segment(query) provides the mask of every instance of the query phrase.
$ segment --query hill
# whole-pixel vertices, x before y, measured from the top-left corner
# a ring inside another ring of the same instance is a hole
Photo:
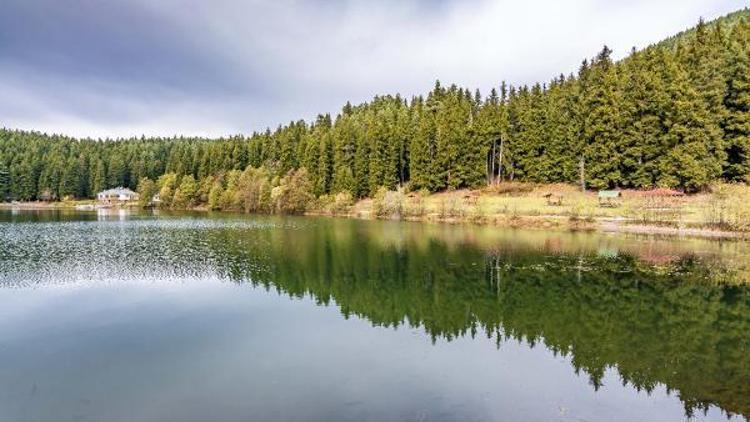
[[[705,23],[708,27],[712,28],[720,25],[724,31],[731,31],[734,26],[740,23],[743,19],[747,21],[750,20],[750,8],[745,8]],[[679,33],[660,42],[656,45],[668,48],[673,48],[682,43],[689,42],[696,33],[696,27],[691,28]]]
[[[265,132],[214,140],[181,138],[137,138],[115,141],[79,140],[61,136],[10,130],[0,130],[0,198],[24,201],[91,197],[103,189],[121,186],[159,190],[163,206],[176,208],[210,202],[213,209],[238,208],[269,213],[269,197],[285,194],[290,183],[307,191],[295,200],[347,193],[356,199],[399,188],[434,192],[479,187],[504,181],[577,184],[592,189],[618,188],[645,189],[657,186],[697,192],[717,181],[750,181],[750,27],[745,9],[708,24],[700,23],[693,29],[614,63],[607,47],[582,65],[578,74],[528,86],[508,86],[504,82],[483,97],[480,92],[437,82],[431,92],[407,100],[399,95],[378,96],[361,105],[346,104],[337,116],[321,115],[313,122],[297,121]]]

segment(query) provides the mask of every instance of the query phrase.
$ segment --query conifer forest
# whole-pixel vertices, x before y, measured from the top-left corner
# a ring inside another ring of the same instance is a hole
[[[219,200],[223,192],[237,184],[243,170],[268,184],[268,190],[296,177],[311,196],[348,192],[355,198],[371,197],[380,188],[394,189],[400,186],[432,192],[481,186],[499,181],[523,181],[543,183],[570,183],[587,189],[668,187],[696,193],[714,181],[748,181],[750,173],[750,10],[743,10],[709,23],[701,21],[694,28],[615,61],[607,46],[592,58],[584,60],[575,74],[564,74],[530,86],[513,86],[503,82],[486,94],[437,81],[429,93],[411,98],[385,94],[360,105],[346,104],[337,115],[321,114],[312,123],[301,120],[251,135],[216,139],[190,138],[74,139],[69,137],[9,129],[0,130],[0,199],[24,201],[90,198],[103,189],[120,186],[136,189],[140,184],[169,196],[181,188],[181,201]]]

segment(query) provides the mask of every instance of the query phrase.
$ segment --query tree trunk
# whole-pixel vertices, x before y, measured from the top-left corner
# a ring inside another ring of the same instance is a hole
[[[494,184],[495,178],[495,167],[496,145],[496,141],[497,140],[493,139],[492,154],[490,158],[490,166],[488,174],[488,184]]]
[[[586,191],[585,174],[585,161],[583,156],[581,156],[580,159],[579,164],[580,178],[581,188],[584,193]]]
[[[502,180],[503,160],[504,138],[502,135],[500,138],[500,151],[499,155],[498,172],[498,176],[496,179],[497,182],[498,177],[501,181]]]

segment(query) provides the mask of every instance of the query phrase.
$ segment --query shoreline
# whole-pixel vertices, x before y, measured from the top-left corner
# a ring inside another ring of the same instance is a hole
[[[646,224],[623,218],[601,218],[573,220],[566,216],[557,214],[526,216],[493,215],[477,218],[469,216],[461,217],[442,217],[432,214],[427,214],[420,216],[410,216],[383,218],[371,216],[369,211],[361,212],[335,213],[316,211],[308,211],[301,216],[356,219],[365,220],[404,221],[437,224],[490,226],[500,228],[536,230],[550,230],[570,232],[589,232],[619,234],[637,234],[657,236],[700,238],[714,240],[726,240],[741,241],[750,240],[750,232],[735,231],[696,227],[678,227],[656,224]],[[94,205],[94,200],[70,202],[32,202],[0,203],[0,210],[77,210],[76,207],[82,205]],[[194,207],[190,209],[173,211],[189,211],[227,213],[238,212],[235,210],[210,211],[204,207]],[[111,210],[140,208],[135,205],[105,207],[104,209]]]
[[[741,241],[750,240],[750,233],[746,232],[723,230],[707,228],[676,227],[654,224],[644,224],[625,219],[598,218],[593,221],[570,221],[568,217],[557,215],[525,216],[510,218],[502,216],[489,217],[481,221],[470,218],[442,218],[435,216],[396,218],[373,218],[367,215],[335,214],[312,212],[304,215],[337,218],[347,218],[367,220],[402,221],[437,224],[456,225],[471,225],[530,230],[550,230],[568,232],[585,232],[619,234],[638,234],[656,236],[683,237],[698,238],[714,240],[728,240]]]

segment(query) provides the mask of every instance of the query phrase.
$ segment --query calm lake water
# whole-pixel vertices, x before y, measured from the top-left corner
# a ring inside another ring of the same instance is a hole
[[[316,218],[280,218],[198,214],[145,214],[48,211],[0,211],[0,421],[128,421],[395,420],[524,421],[743,420],[750,416],[750,289],[738,284],[749,280],[750,249],[746,243],[512,230],[492,228]]]

